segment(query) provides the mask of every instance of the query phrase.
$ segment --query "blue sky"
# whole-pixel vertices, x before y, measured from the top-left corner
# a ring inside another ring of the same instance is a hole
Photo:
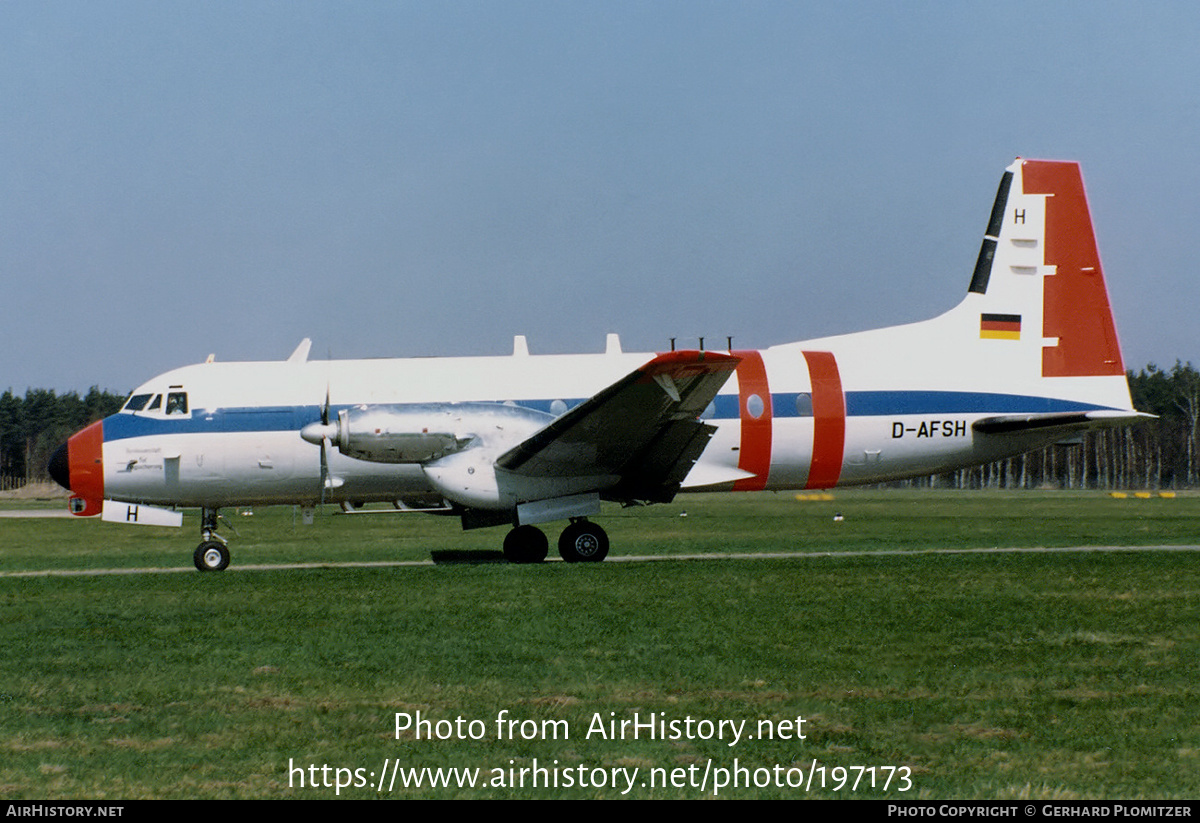
[[[534,354],[602,350],[606,332],[620,332],[626,350],[655,350],[698,337],[752,347],[926,318],[954,306],[965,292],[1000,174],[1016,155],[1081,161],[1127,366],[1199,360],[1193,242],[1200,216],[1199,7],[1192,3],[1014,2],[35,2],[0,0],[0,328],[4,343],[0,388],[126,391],[156,373],[215,354],[222,360],[283,358],[307,335],[317,357],[503,354],[524,333]]]

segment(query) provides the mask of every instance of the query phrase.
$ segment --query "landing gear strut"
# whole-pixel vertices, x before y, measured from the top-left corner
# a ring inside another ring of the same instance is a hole
[[[202,541],[194,552],[193,560],[197,569],[201,571],[222,571],[227,568],[230,562],[230,553],[225,540],[216,533],[218,516],[218,510],[214,508],[203,508],[201,528]]]

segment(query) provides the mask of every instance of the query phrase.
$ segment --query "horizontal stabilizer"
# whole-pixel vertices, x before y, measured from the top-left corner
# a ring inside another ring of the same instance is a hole
[[[1066,431],[1089,429],[1118,427],[1155,418],[1154,415],[1132,411],[1107,411],[1070,412],[995,416],[980,419],[973,424],[973,430],[983,434],[1006,434],[1059,429]]]

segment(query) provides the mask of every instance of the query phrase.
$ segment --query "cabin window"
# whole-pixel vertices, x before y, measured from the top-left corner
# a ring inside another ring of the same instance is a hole
[[[796,398],[796,412],[799,417],[813,417],[812,397],[810,393],[799,393]]]
[[[766,406],[762,397],[757,394],[752,394],[747,398],[746,405],[746,411],[751,418],[756,419],[760,419],[766,411]]]

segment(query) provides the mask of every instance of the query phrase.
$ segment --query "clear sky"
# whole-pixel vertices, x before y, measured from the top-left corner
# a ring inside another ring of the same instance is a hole
[[[0,0],[0,335],[0,388],[127,391],[154,374],[216,354],[218,359],[282,359],[307,335],[316,357],[502,354],[524,333],[534,354],[602,350],[607,332],[620,332],[625,350],[664,350],[670,337],[749,348],[930,317],[954,306],[965,292],[1001,172],[1016,155],[1081,161],[1127,367],[1200,360],[1194,244],[1200,219],[1200,5],[1190,2],[560,2],[219,2]]]

